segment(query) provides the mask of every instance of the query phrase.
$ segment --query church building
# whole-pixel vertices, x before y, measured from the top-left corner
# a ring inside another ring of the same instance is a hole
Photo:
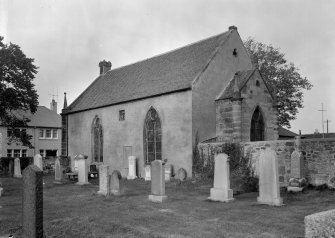
[[[175,171],[183,167],[187,172],[188,176],[192,176],[192,153],[197,141],[215,140],[229,142],[267,140],[274,140],[278,138],[277,125],[277,115],[275,99],[266,83],[262,78],[258,70],[254,68],[235,26],[231,26],[228,31],[223,33],[151,58],[115,69],[111,69],[111,63],[105,61],[99,62],[100,74],[84,92],[70,105],[62,110],[62,154],[73,157],[78,154],[86,154],[90,164],[107,164],[120,171],[124,177],[128,173],[128,155],[136,156],[139,176],[144,176],[144,165],[156,160],[167,159],[167,163],[172,165]]]

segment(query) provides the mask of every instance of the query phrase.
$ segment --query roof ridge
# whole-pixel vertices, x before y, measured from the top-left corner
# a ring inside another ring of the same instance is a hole
[[[178,47],[168,51],[143,59],[129,64],[118,67],[114,69],[108,71],[106,74],[108,74],[116,70],[117,70],[130,66],[143,62],[169,54],[182,49],[187,48],[189,47],[203,42],[220,36],[225,34],[231,31],[232,30],[229,30],[222,33],[214,35],[215,36],[208,37],[204,39],[196,41],[183,46]]]

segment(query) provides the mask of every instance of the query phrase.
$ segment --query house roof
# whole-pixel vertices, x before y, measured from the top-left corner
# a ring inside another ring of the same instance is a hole
[[[335,138],[335,133],[315,133],[311,134],[303,134],[302,133],[301,138],[306,139],[321,138]]]
[[[291,137],[295,138],[293,137],[297,136],[299,135],[291,131],[280,126],[278,128],[278,133],[279,137]]]
[[[257,69],[254,69],[250,70],[244,70],[236,72],[234,76],[230,81],[226,87],[224,89],[219,95],[217,98],[217,100],[224,99],[229,99],[233,97],[234,92],[235,80],[237,81],[237,84],[239,91],[242,89],[245,84],[256,70]]]
[[[42,127],[57,128],[61,128],[61,116],[55,112],[49,109],[44,106],[38,106],[37,111],[33,114],[29,112],[21,111],[17,111],[13,112],[17,117],[22,118],[27,118],[31,121],[27,123],[29,127]]]
[[[62,112],[65,114],[97,108],[149,97],[165,94],[178,91],[191,89],[193,81],[198,78],[205,69],[220,47],[234,30],[229,31],[166,53],[132,64],[111,70],[105,74],[100,76],[67,108]]]

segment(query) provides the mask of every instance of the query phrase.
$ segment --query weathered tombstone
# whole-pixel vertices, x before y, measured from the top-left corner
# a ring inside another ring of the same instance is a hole
[[[9,168],[8,173],[9,171],[9,176],[13,176],[14,166],[13,160],[11,158],[9,161]]]
[[[275,206],[279,206],[283,205],[282,199],[280,196],[279,177],[278,166],[278,162],[276,156],[276,152],[270,148],[266,148],[265,150],[262,150],[259,159],[259,196],[257,199],[258,203],[262,204],[266,204]]]
[[[315,213],[307,216],[306,215],[304,219],[305,227],[305,238],[333,238],[335,234],[335,209],[331,210]]]
[[[2,186],[2,183],[0,183],[0,197],[3,196],[4,192],[4,190]]]
[[[291,178],[289,179],[289,183],[287,189],[287,191],[292,192],[299,192],[303,190],[307,184],[306,181],[305,176],[304,163],[304,157],[301,151],[297,150],[294,150],[291,155]],[[295,143],[299,145],[299,141],[297,139]],[[301,148],[298,145],[297,148]]]
[[[110,187],[109,192],[110,190],[110,194],[117,195],[118,195],[122,194],[123,190],[122,185],[122,178],[121,173],[117,170],[116,170],[109,176],[110,184],[109,182]]]
[[[153,202],[162,202],[168,198],[165,194],[165,184],[164,171],[164,167],[161,160],[156,160],[151,163],[151,195],[149,195],[149,200]]]
[[[209,199],[213,201],[229,202],[230,201],[234,200],[233,195],[233,191],[230,187],[230,171],[229,164],[228,155],[227,155],[223,153],[221,154],[217,154],[215,157],[214,180],[214,184],[213,189],[212,187],[210,191],[210,195]]]
[[[331,177],[331,179],[330,177],[327,183],[328,188],[331,190],[335,190],[335,177]]]
[[[22,176],[21,171],[20,159],[19,158],[15,158],[14,163],[14,177],[19,178],[23,177]]]
[[[128,157],[129,165],[129,170],[127,178],[129,180],[135,179],[136,177],[136,157],[134,156],[130,156]]]
[[[151,166],[149,165],[145,165],[145,181],[150,181],[151,179]]]
[[[170,182],[171,176],[171,165],[169,164],[165,164],[164,166],[165,180],[166,182]]]
[[[42,156],[40,154],[36,154],[34,157],[34,165],[36,165],[39,169],[43,171],[43,165]]]
[[[177,176],[180,181],[184,181],[187,177],[187,173],[185,169],[184,168],[180,168],[177,172]]]
[[[99,191],[97,193],[101,195],[105,195],[105,196],[109,194],[109,167],[111,166],[107,165],[101,165],[99,168]]]
[[[62,166],[61,166],[59,158],[57,157],[55,161],[55,179],[54,183],[62,183],[63,181],[63,173]]]
[[[23,209],[22,207],[23,231],[24,237],[39,237],[37,238],[43,237],[43,172],[38,167],[34,165],[29,165],[23,172]]]
[[[75,184],[80,185],[91,184],[88,181],[88,168],[85,156],[81,154],[80,154],[76,156],[75,159],[77,161],[78,165],[78,182]]]

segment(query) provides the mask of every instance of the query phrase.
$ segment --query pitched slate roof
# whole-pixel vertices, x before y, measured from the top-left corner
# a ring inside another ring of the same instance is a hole
[[[29,127],[40,127],[57,128],[61,128],[61,116],[55,112],[49,109],[44,106],[38,106],[37,111],[33,114],[29,112],[21,111],[16,111],[12,113],[16,115],[16,116],[23,119],[23,118],[27,118],[31,121],[27,123]]]
[[[284,138],[290,137],[295,138],[293,137],[297,136],[299,135],[291,131],[288,131],[290,130],[284,128],[280,126],[278,128],[278,133],[279,137],[286,137]]]
[[[184,90],[191,89],[192,83],[201,73],[206,67],[221,46],[229,36],[233,29],[229,31],[166,53],[129,65],[109,71],[104,75],[98,77],[72,104],[63,111],[64,114],[86,110],[120,103],[164,94]]]
[[[217,98],[217,100],[224,99],[229,99],[233,97],[234,92],[235,80],[237,80],[237,85],[239,90],[241,90],[245,84],[256,70],[257,69],[254,69],[250,70],[245,70],[236,72],[234,76],[230,81],[226,87],[224,89],[219,95]]]

